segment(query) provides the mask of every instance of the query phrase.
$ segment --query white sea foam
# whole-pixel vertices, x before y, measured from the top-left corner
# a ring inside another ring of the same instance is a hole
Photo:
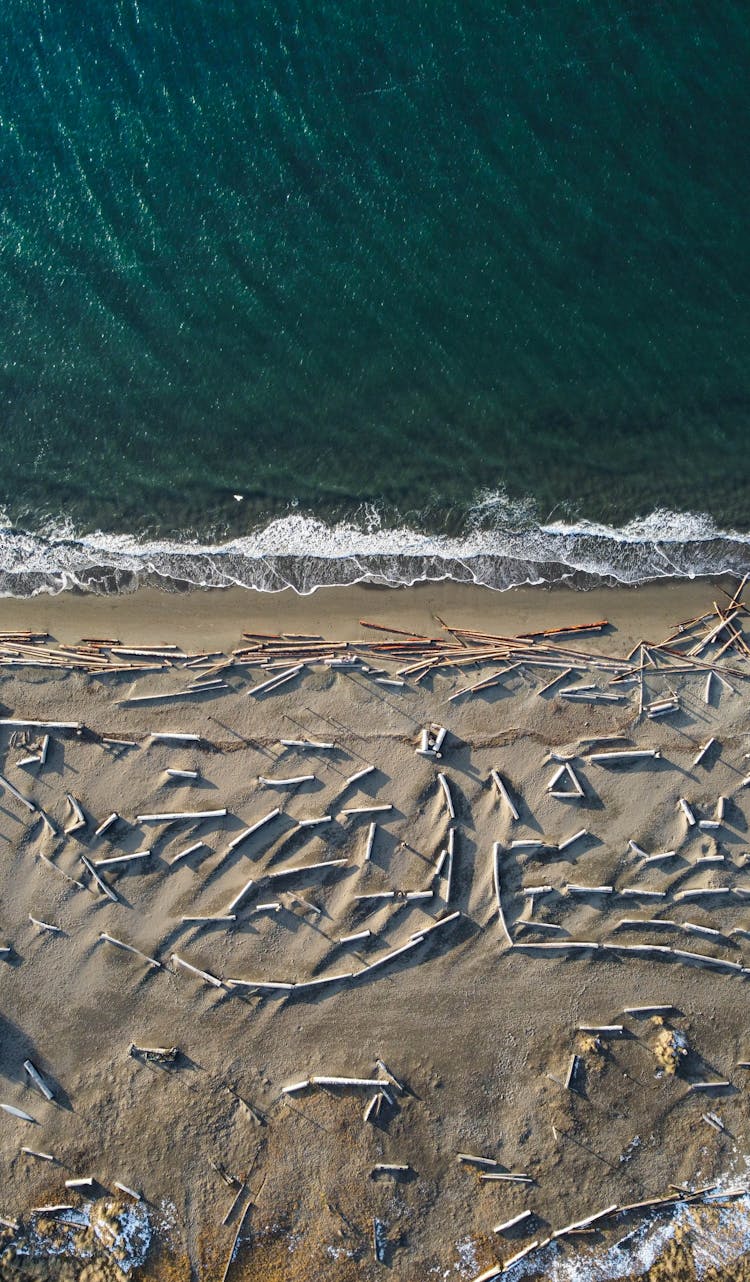
[[[210,544],[193,538],[163,539],[100,532],[81,534],[66,523],[50,521],[39,531],[22,530],[0,519],[0,595],[21,596],[77,588],[92,591],[127,591],[141,585],[219,587],[239,586],[264,591],[277,591],[287,587],[306,595],[320,587],[368,583],[398,585],[449,579],[501,589],[527,584],[569,581],[583,588],[602,582],[633,584],[664,578],[689,578],[750,570],[750,534],[720,530],[708,515],[660,511],[618,527],[582,520],[569,523],[533,520],[529,505],[510,504],[502,495],[481,495],[456,534],[432,533],[413,524],[385,525],[373,509],[365,510],[355,519],[328,524],[314,516],[292,511],[245,535]]]

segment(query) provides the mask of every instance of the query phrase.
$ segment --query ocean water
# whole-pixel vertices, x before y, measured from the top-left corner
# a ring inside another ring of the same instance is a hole
[[[280,0],[4,0],[0,15],[0,591],[21,594],[73,585],[124,590],[144,581],[312,588],[321,583],[455,576],[500,586],[565,577],[576,584],[750,568],[750,236],[750,96],[750,8],[738,2],[679,5],[664,0],[440,1]]]

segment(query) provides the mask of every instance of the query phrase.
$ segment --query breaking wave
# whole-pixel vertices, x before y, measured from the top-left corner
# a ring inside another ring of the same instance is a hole
[[[692,578],[750,571],[750,534],[719,529],[708,515],[659,511],[617,527],[582,520],[569,523],[538,522],[516,505],[513,509],[501,495],[480,497],[456,533],[433,533],[420,529],[417,522],[386,526],[373,511],[330,524],[314,516],[292,511],[245,535],[211,543],[194,538],[143,538],[121,533],[80,533],[62,522],[50,522],[35,532],[0,521],[0,595],[19,597],[76,589],[95,593],[128,592],[144,585],[169,589],[241,587],[270,592],[290,588],[305,596],[320,587],[367,583],[391,586],[449,579],[502,590],[521,585],[566,583],[582,589],[602,584],[638,584],[665,578]]]

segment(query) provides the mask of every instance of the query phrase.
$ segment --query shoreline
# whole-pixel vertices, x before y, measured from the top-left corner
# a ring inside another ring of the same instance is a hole
[[[553,627],[562,622],[607,618],[624,640],[654,639],[661,619],[688,619],[706,608],[721,588],[731,593],[738,579],[728,575],[711,579],[663,581],[636,586],[600,587],[581,592],[564,585],[536,585],[501,590],[449,581],[394,587],[363,585],[319,589],[305,597],[288,588],[278,594],[243,588],[201,589],[178,593],[143,587],[130,594],[94,595],[72,591],[29,598],[0,598],[0,630],[21,626],[47,632],[67,644],[85,635],[109,636],[153,645],[168,641],[225,648],[237,643],[242,630],[251,626],[267,631],[316,631],[334,640],[353,640],[361,635],[360,618],[431,634],[440,632],[436,614],[452,625],[519,632]]]

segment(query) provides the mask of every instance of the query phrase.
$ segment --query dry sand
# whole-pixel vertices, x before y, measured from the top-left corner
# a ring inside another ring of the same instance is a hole
[[[472,1278],[530,1241],[603,1208],[745,1177],[747,1140],[747,977],[678,959],[640,957],[613,945],[656,944],[750,965],[750,903],[747,685],[737,679],[734,694],[717,682],[707,705],[702,677],[677,677],[683,710],[666,720],[636,722],[637,690],[613,705],[574,704],[538,689],[555,674],[518,670],[494,689],[446,703],[466,677],[444,674],[401,688],[377,686],[369,676],[314,667],[267,698],[246,697],[259,673],[232,672],[229,689],[177,704],[120,705],[131,694],[185,687],[184,671],[108,679],[25,670],[0,675],[0,716],[84,722],[86,733],[53,733],[45,767],[17,765],[30,749],[2,732],[1,773],[54,819],[55,838],[5,789],[0,798],[0,941],[13,947],[3,966],[0,1100],[34,1116],[32,1124],[0,1112],[1,1215],[25,1226],[5,1241],[40,1242],[48,1225],[27,1231],[29,1207],[88,1200],[65,1188],[65,1179],[95,1176],[100,1235],[119,1236],[120,1263],[139,1258],[139,1234],[153,1237],[138,1279],[222,1279],[237,1228],[241,1239],[227,1281]],[[321,592],[309,599],[228,593],[93,599],[68,596],[0,604],[0,627],[45,627],[62,642],[88,635],[229,649],[245,627],[357,637],[359,616],[437,634],[436,618],[506,634],[607,616],[611,633],[579,644],[618,654],[710,606],[717,589],[706,582],[618,592],[521,591],[502,595],[445,584],[404,591]],[[700,1273],[695,1243],[711,1241],[708,1278],[742,1276],[744,1198],[729,1229],[729,1211],[684,1208],[661,1219],[624,1218],[587,1239],[571,1239],[520,1266],[511,1276],[589,1277],[644,1275],[654,1253],[653,1279]],[[356,971],[457,909],[461,916],[378,970],[322,988],[266,994],[213,986],[169,962],[174,953],[215,977],[294,982]],[[96,1232],[70,1227],[79,1257],[32,1262],[6,1247],[0,1277],[121,1278],[110,1252],[95,1250]],[[284,1086],[317,1075],[379,1077],[379,1058],[403,1084],[373,1123],[362,1119],[373,1090],[315,1088],[284,1096]],[[661,760],[610,769],[590,762],[580,738],[617,733],[662,752]],[[551,798],[549,749],[571,755],[584,798]],[[81,861],[146,850],[149,857],[103,872],[119,902],[97,893]],[[479,1181],[479,1167],[458,1161],[458,1153],[484,1156],[534,1182]],[[440,763],[414,755],[420,729],[434,722],[449,729]],[[138,822],[144,812],[224,809],[227,817],[175,824]],[[665,1074],[657,1053],[666,1026],[686,1039],[677,1075]],[[555,938],[610,945],[573,955],[520,947]],[[130,1045],[180,1047],[174,1067],[150,1063],[128,1053]],[[182,916],[223,914],[249,879],[254,880],[232,923],[184,924]],[[686,796],[698,819],[713,819],[719,795],[729,799],[720,829],[689,827],[678,801]],[[593,1045],[577,1032],[580,1024],[624,1024],[626,1035]],[[494,842],[501,842],[501,890],[512,950],[498,920],[492,869]],[[665,1023],[622,1015],[626,1007],[660,1003],[672,1008]],[[152,730],[200,734],[198,747],[149,743]],[[562,851],[511,847],[519,838],[558,844],[582,828],[588,834]],[[87,827],[67,836],[67,791],[81,801]],[[271,873],[328,859],[346,859],[346,865],[268,880]],[[356,894],[429,891],[432,899],[356,902]],[[27,1058],[48,1078],[56,1098],[46,1102],[23,1070]],[[499,770],[520,813],[516,823],[492,786],[490,770]],[[251,1197],[223,1224],[238,1191],[220,1178],[222,1170],[245,1181]],[[434,869],[455,827],[453,885]],[[164,963],[159,968],[99,939],[105,931]],[[278,805],[282,814],[232,850],[231,840]],[[282,737],[334,742],[334,751],[283,749]],[[584,1254],[629,1240],[599,1273]],[[309,773],[311,782],[277,792],[258,781]],[[529,1208],[535,1217],[503,1236],[492,1229]],[[562,1086],[573,1052],[582,1056],[576,1092]],[[387,805],[388,813],[344,817],[347,806]],[[457,815],[450,823],[437,771],[448,779]],[[114,1180],[143,1193],[142,1204],[115,1197]],[[676,849],[667,861],[646,865],[629,840],[650,854]],[[167,780],[166,767],[199,771],[198,781]],[[115,809],[123,820],[98,839],[93,830]],[[136,739],[133,749],[106,748],[99,735]],[[691,1093],[689,1083],[722,1079],[729,1087]],[[666,920],[670,925],[617,927],[622,918]],[[711,735],[719,743],[697,768],[692,759]],[[378,825],[371,861],[363,857],[371,817]],[[680,893],[706,887],[730,889],[707,900]],[[377,1163],[409,1164],[404,1174],[372,1173]],[[382,1262],[372,1257],[373,1220],[380,1226]],[[329,814],[321,828],[298,828],[295,820]],[[54,1155],[54,1164],[21,1153],[23,1145]],[[565,891],[569,885],[614,887],[612,893]],[[370,763],[377,769],[352,786],[345,779]],[[173,866],[173,856],[199,840],[206,844]],[[370,937],[347,944],[340,937],[367,929]],[[533,900],[524,891],[542,884],[553,889]],[[708,1111],[719,1116],[724,1132],[701,1120]]]

